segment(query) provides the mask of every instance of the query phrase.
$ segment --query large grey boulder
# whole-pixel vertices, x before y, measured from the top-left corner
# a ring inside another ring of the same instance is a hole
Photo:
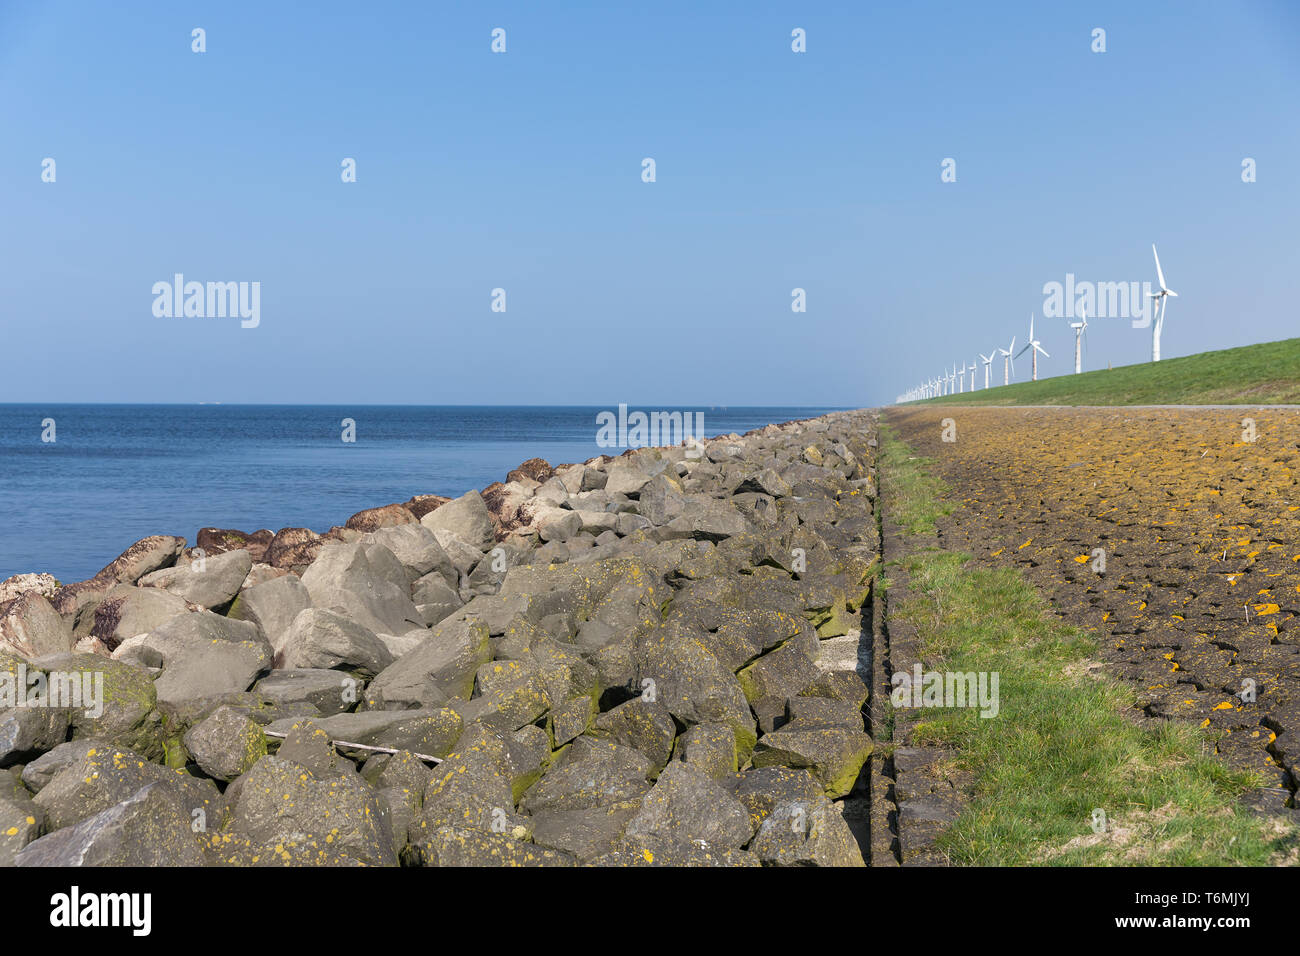
[[[54,830],[73,825],[93,815],[123,802],[148,784],[159,783],[185,810],[187,818],[200,809],[206,819],[215,819],[215,810],[219,796],[214,783],[146,761],[143,756],[123,748],[108,746],[89,746],[80,756],[54,774],[33,799],[44,810],[48,828]]]
[[[441,571],[435,570],[417,580],[412,587],[412,598],[427,625],[432,626],[449,616],[463,605],[457,589],[448,582],[447,578]]]
[[[491,514],[479,493],[472,490],[425,515],[421,520],[422,525],[432,531],[448,531],[485,551],[495,540],[495,530]]]
[[[68,653],[73,647],[72,629],[68,621],[58,613],[51,603],[35,591],[30,591],[0,606],[0,650],[8,650],[24,658],[31,659],[52,654]]]
[[[0,711],[0,767],[6,767],[32,758],[50,750],[66,739],[69,725],[69,714],[67,710],[44,707],[14,707]]]
[[[402,656],[379,673],[366,690],[366,706],[370,709],[403,709],[439,706],[454,696],[468,700],[472,692],[475,674],[479,666],[492,658],[487,625],[476,619],[461,620],[449,618],[431,629],[428,636],[413,650]]]
[[[51,599],[52,606],[74,625],[83,610],[96,604],[108,590],[118,584],[134,584],[147,573],[173,565],[185,547],[185,538],[167,535],[153,535],[137,541],[90,579],[67,585],[59,589]]]
[[[838,808],[820,794],[815,801],[788,801],[777,804],[761,823],[749,847],[767,865],[790,866],[828,866],[861,867],[866,865],[856,840]]]
[[[252,566],[252,558],[247,550],[239,549],[153,572],[143,577],[139,582],[142,588],[158,588],[181,597],[185,600],[208,609],[226,607],[238,593]]]
[[[121,801],[71,826],[35,840],[18,853],[14,861],[17,866],[65,867],[76,866],[132,867],[195,866],[203,864],[203,856],[193,828],[193,820],[188,810],[164,784],[154,783],[142,787]]]
[[[230,781],[248,771],[267,751],[266,740],[259,725],[232,707],[223,705],[188,730],[183,739],[186,749],[206,775],[218,780]]]
[[[341,741],[340,749],[347,751],[346,743],[385,747],[436,757],[446,757],[461,736],[464,724],[452,708],[424,708],[415,710],[371,711],[338,714],[308,720],[310,727],[324,731],[331,741]],[[298,717],[273,721],[268,727],[268,731],[288,734],[294,727],[306,723]]]
[[[738,848],[749,842],[754,832],[748,811],[721,785],[683,762],[674,761],[660,774],[655,786],[643,800],[641,809],[628,823],[626,830],[628,836],[650,836],[689,842],[702,841],[709,846]]]
[[[28,796],[0,794],[0,867],[13,866],[17,854],[25,847],[38,838],[43,827],[43,812]]]
[[[335,610],[374,632],[399,635],[424,626],[418,611],[410,599],[409,583],[401,566],[392,552],[380,545],[334,543],[326,546],[302,576],[302,582],[310,594],[314,607]]]
[[[99,738],[140,753],[150,759],[160,759],[164,754],[162,718],[157,709],[157,695],[152,674],[146,668],[94,654],[80,653],[38,659],[38,664],[49,674],[59,675],[65,682],[72,677],[82,684],[82,704],[68,709],[72,738]]]
[[[362,698],[366,682],[349,674],[330,669],[287,669],[274,671],[254,684],[253,691],[280,708],[292,708],[296,705],[306,704],[315,708],[324,716],[352,709]]]
[[[172,618],[191,611],[190,605],[184,597],[155,588],[146,588],[124,584],[115,586],[105,593],[101,602],[83,615],[74,633],[74,638],[94,637],[109,651],[116,649],[124,640],[153,630]]]
[[[330,669],[354,672],[367,678],[372,677],[394,662],[394,658],[385,645],[373,632],[340,613],[323,608],[312,607],[299,612],[283,638],[283,645],[275,658],[275,667],[290,669]]]
[[[273,756],[263,757],[238,783],[237,798],[231,808],[231,830],[248,838],[254,846],[269,848],[292,841],[299,844],[307,840],[329,845],[336,851],[362,863],[374,865],[396,865],[397,859],[387,815],[377,793],[354,772],[316,774],[296,763]]]
[[[655,766],[646,756],[631,748],[609,741],[580,736],[572,743],[558,762],[545,772],[541,779],[524,794],[520,802],[521,808],[532,814],[548,811],[584,810],[640,799],[651,789],[648,779]]]
[[[534,867],[574,866],[575,860],[569,854],[520,841],[507,834],[466,827],[443,826],[422,833],[411,845],[412,859],[415,865],[445,867],[478,867],[489,866]]]
[[[246,690],[260,674],[270,668],[272,656],[271,647],[255,624],[227,618],[205,611],[175,617],[148,634],[129,639],[114,652],[114,658],[150,667],[161,667],[163,672],[154,682],[159,701],[176,704],[200,698]]]
[[[447,581],[455,582],[455,571],[451,560],[438,542],[436,535],[428,528],[418,522],[382,528],[366,536],[363,543],[380,545],[391,551],[407,572],[409,580],[413,582],[435,571]]]
[[[277,655],[282,650],[288,629],[300,612],[312,606],[311,595],[298,576],[291,574],[286,574],[260,583],[241,592],[235,600],[228,613],[229,617],[257,624]]]

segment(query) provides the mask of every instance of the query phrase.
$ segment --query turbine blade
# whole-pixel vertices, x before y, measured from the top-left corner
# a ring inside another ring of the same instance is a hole
[[[1158,256],[1154,242],[1152,246],[1159,281],[1161,289],[1164,290],[1166,285]]]

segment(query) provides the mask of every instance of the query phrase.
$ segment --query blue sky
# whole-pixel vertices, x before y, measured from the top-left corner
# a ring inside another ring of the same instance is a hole
[[[427,403],[870,405],[886,402],[923,375],[1023,334],[1049,280],[1153,281],[1152,241],[1178,298],[1170,304],[1162,346],[1166,356],[1299,335],[1300,261],[1300,7],[1282,2],[783,4],[749,3],[348,4],[0,2],[0,304],[4,357],[0,401]],[[152,285],[180,271],[188,280],[261,282],[261,321],[154,317]],[[1090,329],[1090,366],[1148,359],[1150,332],[1107,318]],[[1071,368],[1072,337],[1065,320],[1038,321],[1051,375]],[[806,29],[808,53],[791,53],[790,31]],[[356,158],[357,183],[340,182],[342,158]],[[806,289],[807,313],[791,313],[792,288]],[[494,27],[507,30],[507,53],[490,52]],[[1258,182],[1241,182],[1242,158],[1256,159]],[[206,29],[207,52],[191,53],[192,28]],[[492,288],[506,289],[507,312],[490,311]],[[657,182],[641,182],[642,158],[656,159]],[[939,181],[944,158],[957,160],[957,182]],[[43,158],[56,159],[57,182],[41,182]],[[1106,29],[1106,53],[1090,51],[1094,27]]]

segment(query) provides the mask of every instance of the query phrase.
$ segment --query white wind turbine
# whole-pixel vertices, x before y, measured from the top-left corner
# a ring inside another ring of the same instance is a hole
[[[970,391],[972,392],[976,391],[976,375],[975,375],[977,368],[976,364],[972,363],[967,369],[970,374]]]
[[[966,368],[963,361],[954,365],[954,369],[958,382],[958,393],[965,393]]]
[[[1040,352],[1045,357],[1051,357],[1041,346],[1041,341],[1034,339],[1033,322],[1034,322],[1033,315],[1031,312],[1031,323],[1029,337],[1029,342],[1023,347],[1018,355],[1030,350],[1032,362],[1032,380],[1037,382],[1037,356]]]
[[[1013,354],[1016,339],[1014,335],[1008,349],[998,349],[999,353],[1004,356],[1004,385],[1008,385],[1010,380],[1010,375],[1013,370]]]
[[[1148,294],[1152,298],[1157,300],[1155,304],[1157,314],[1153,326],[1152,362],[1160,360],[1160,340],[1167,297],[1172,296],[1177,297],[1177,293],[1167,288],[1154,242],[1152,246],[1160,288],[1160,292]]]
[[[1078,374],[1082,372],[1082,339],[1088,326],[1085,307],[1081,309],[1081,322],[1071,323],[1070,326],[1075,332],[1076,339],[1075,350],[1075,373]]]
[[[980,358],[984,365],[984,388],[987,390],[990,386],[990,376],[991,364],[997,353],[996,347],[994,352],[988,356],[984,356],[983,353],[978,353]]]

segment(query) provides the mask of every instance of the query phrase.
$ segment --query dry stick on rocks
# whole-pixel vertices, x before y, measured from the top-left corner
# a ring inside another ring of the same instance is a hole
[[[368,745],[335,739],[331,739],[330,743],[336,747],[344,747],[393,755],[402,751],[392,748]],[[425,762],[436,764],[442,763],[444,759],[416,752],[410,752],[416,757]],[[265,736],[281,739],[286,739],[288,734],[266,730],[262,730]]]

